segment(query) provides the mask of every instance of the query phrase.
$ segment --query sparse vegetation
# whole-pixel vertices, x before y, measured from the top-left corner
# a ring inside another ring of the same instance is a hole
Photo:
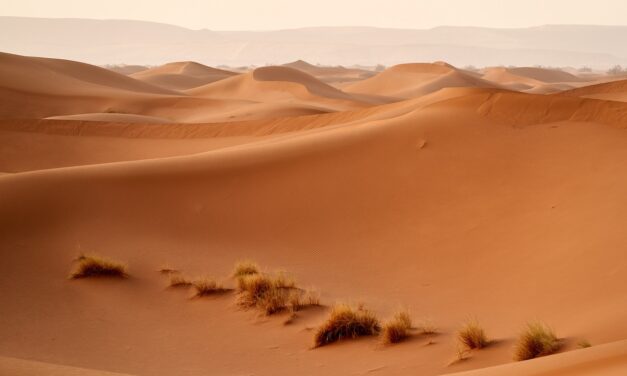
[[[416,328],[419,332],[421,334],[425,335],[429,335],[437,333],[437,328],[433,321],[429,319],[422,319],[418,324]]]
[[[588,348],[592,346],[590,342],[589,341],[584,339],[584,340],[579,341],[577,345],[579,349],[580,348]]]
[[[526,360],[530,359],[555,353],[559,350],[560,343],[553,330],[541,323],[530,323],[519,337],[515,352],[515,360]]]
[[[288,300],[288,306],[291,312],[295,312],[309,306],[320,306],[320,297],[318,292],[314,290],[303,290],[295,289],[290,292]]]
[[[169,285],[171,287],[188,287],[192,285],[192,281],[180,274],[176,273],[172,273],[170,274]]]
[[[610,68],[607,72],[607,74],[612,75],[619,75],[627,73],[627,70],[623,69],[624,68],[620,65],[615,65],[614,67]]]
[[[232,274],[234,278],[238,278],[250,275],[259,274],[259,270],[258,266],[255,262],[248,260],[238,261],[235,265],[234,270]]]
[[[481,349],[485,347],[489,344],[487,337],[483,328],[475,319],[464,324],[464,326],[457,332],[457,337],[461,345],[469,349]]]
[[[194,288],[196,292],[195,296],[200,297],[214,295],[226,292],[227,290],[213,278],[205,277],[194,280],[191,284]]]
[[[251,274],[242,276],[238,278],[238,283],[239,297],[238,301],[239,305],[245,308],[258,308],[266,314],[270,315],[278,312],[287,309],[293,292],[296,288],[293,280],[282,273],[273,275],[267,274]]]
[[[356,338],[362,336],[369,336],[378,334],[381,329],[381,325],[375,314],[367,310],[362,307],[354,308],[346,304],[339,304],[334,306],[326,322],[321,325],[315,333],[314,342],[315,347],[323,346],[343,339],[352,338]]]
[[[88,255],[80,255],[76,260],[77,264],[76,269],[70,273],[70,278],[75,279],[81,278],[105,276],[108,277],[127,277],[126,265],[119,262],[106,259],[98,256]]]
[[[381,333],[381,338],[383,343],[387,344],[391,344],[401,342],[409,336],[409,332],[412,327],[412,323],[410,315],[407,311],[400,311],[395,314],[394,318],[383,325]]]

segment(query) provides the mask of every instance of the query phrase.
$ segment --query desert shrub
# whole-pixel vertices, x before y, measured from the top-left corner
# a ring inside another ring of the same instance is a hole
[[[207,277],[203,277],[195,280],[191,283],[195,290],[196,291],[195,296],[198,297],[213,295],[223,293],[227,291],[222,285],[218,283],[215,279]]]
[[[521,334],[518,340],[515,350],[515,360],[526,360],[530,359],[555,353],[559,350],[560,343],[554,332],[547,326],[541,323],[530,323]]]
[[[461,345],[462,345],[468,349],[480,349],[487,346],[489,342],[486,335],[484,330],[481,326],[475,319],[464,324],[464,326],[457,332],[457,337]]]
[[[192,281],[190,280],[186,277],[180,274],[176,273],[172,273],[170,274],[169,285],[171,287],[187,287],[192,285]]]
[[[273,275],[269,274],[253,274],[242,276],[238,278],[238,286],[239,294],[238,303],[241,307],[248,308],[257,308],[269,315],[287,309],[294,290],[296,289],[294,281],[282,273]]]
[[[386,344],[390,344],[397,343],[402,341],[409,336],[409,332],[412,327],[412,323],[410,315],[407,311],[400,311],[395,314],[393,319],[384,324],[381,332],[381,336],[382,342]]]
[[[258,266],[255,262],[248,260],[241,260],[243,261],[238,261],[235,265],[232,275],[234,278],[238,278],[249,275],[258,274],[259,270]]]
[[[321,325],[315,333],[314,342],[315,347],[323,346],[343,339],[374,335],[378,334],[381,328],[380,322],[375,314],[361,307],[356,309],[346,304],[339,304],[334,306],[326,322]]]
[[[433,322],[432,320],[428,319],[423,319],[421,320],[420,320],[416,327],[416,328],[420,334],[429,335],[437,333],[437,327]]]
[[[314,290],[307,290],[293,289],[290,293],[288,299],[288,306],[290,311],[295,312],[300,310],[306,307],[313,306],[320,306],[320,300],[319,293]]]
[[[70,278],[74,279],[90,277],[106,276],[111,277],[127,277],[126,266],[122,263],[106,259],[98,256],[88,255],[80,255],[76,260],[77,264],[74,270],[70,273]]]
[[[590,342],[587,340],[582,340],[577,343],[578,348],[588,348],[592,346]]]

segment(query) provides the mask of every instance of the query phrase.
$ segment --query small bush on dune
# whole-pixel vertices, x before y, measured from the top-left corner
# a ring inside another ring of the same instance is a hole
[[[530,323],[520,336],[515,351],[515,360],[526,360],[555,353],[559,350],[560,344],[558,339],[554,332],[548,327],[541,323]]]
[[[180,274],[176,273],[171,273],[170,275],[169,286],[172,287],[187,287],[192,285],[192,281]]]
[[[582,340],[577,343],[578,348],[588,348],[592,346],[590,342],[587,340]]]
[[[371,312],[360,307],[356,309],[346,304],[341,304],[334,306],[327,321],[321,325],[315,333],[314,342],[314,347],[320,347],[347,338],[356,338],[360,336],[368,336],[378,334],[381,328],[378,318]]]
[[[461,344],[468,349],[481,349],[487,346],[489,342],[486,335],[484,330],[477,321],[468,321],[458,332],[457,337]]]
[[[252,261],[248,260],[244,260],[242,261],[238,261],[235,265],[234,270],[232,276],[235,278],[239,278],[244,276],[257,274],[259,273],[259,269],[256,263]]]
[[[295,289],[290,292],[288,303],[289,309],[293,312],[299,311],[306,307],[313,306],[320,306],[320,300],[319,293],[314,290],[305,290]]]
[[[410,315],[407,311],[401,311],[396,313],[393,319],[385,324],[382,329],[381,334],[382,342],[386,344],[390,344],[397,343],[402,341],[409,336],[409,331],[412,327],[412,323]]]
[[[195,297],[199,297],[213,295],[226,292],[227,290],[221,285],[217,283],[215,279],[206,277],[195,280],[191,283],[196,291]]]
[[[74,279],[90,277],[106,276],[111,277],[127,277],[126,266],[122,263],[95,256],[81,255],[76,259],[77,265],[74,271],[70,274],[70,278]]]
[[[431,320],[427,319],[422,319],[417,326],[417,328],[420,334],[429,335],[431,335],[437,333],[437,326]]]
[[[269,315],[287,309],[294,289],[296,289],[294,281],[283,274],[272,275],[266,274],[250,274],[238,278],[238,286],[239,294],[238,304],[245,308],[257,308]]]

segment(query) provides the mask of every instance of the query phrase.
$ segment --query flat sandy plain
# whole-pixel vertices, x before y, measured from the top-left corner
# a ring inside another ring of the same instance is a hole
[[[381,72],[311,65],[302,61],[240,73],[185,61],[123,74],[79,62],[2,54],[0,65],[0,375],[380,375],[626,375],[627,366],[627,77],[572,73],[542,68],[491,68],[472,73],[440,62],[396,65]],[[233,263],[251,258],[268,270],[283,270],[320,293],[321,306],[268,316],[237,307],[235,291],[204,299],[190,299],[190,290],[168,288],[168,279],[156,270],[167,264],[190,276],[212,275],[231,288]],[[313,349],[313,334],[336,302],[362,303],[385,321],[400,307],[408,308],[416,324],[427,320],[437,327],[435,335],[413,331],[407,341],[387,347],[371,336]],[[520,362],[513,361],[513,347],[524,324],[537,319],[553,327],[563,345],[557,354]],[[127,263],[129,278],[67,279],[74,259],[84,251]],[[492,341],[485,349],[467,352],[457,361],[456,331],[468,318],[477,318]],[[582,340],[593,346],[581,349]]]

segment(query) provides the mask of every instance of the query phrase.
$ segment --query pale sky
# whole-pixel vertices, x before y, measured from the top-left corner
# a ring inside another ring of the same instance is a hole
[[[551,24],[627,25],[627,0],[422,0],[245,0],[241,1],[229,0],[102,0],[0,0],[0,15],[7,16],[88,18],[103,19],[128,19],[161,22],[197,29],[228,30],[270,30],[316,26],[367,26],[405,28],[427,28],[444,25],[500,27],[524,27]]]

